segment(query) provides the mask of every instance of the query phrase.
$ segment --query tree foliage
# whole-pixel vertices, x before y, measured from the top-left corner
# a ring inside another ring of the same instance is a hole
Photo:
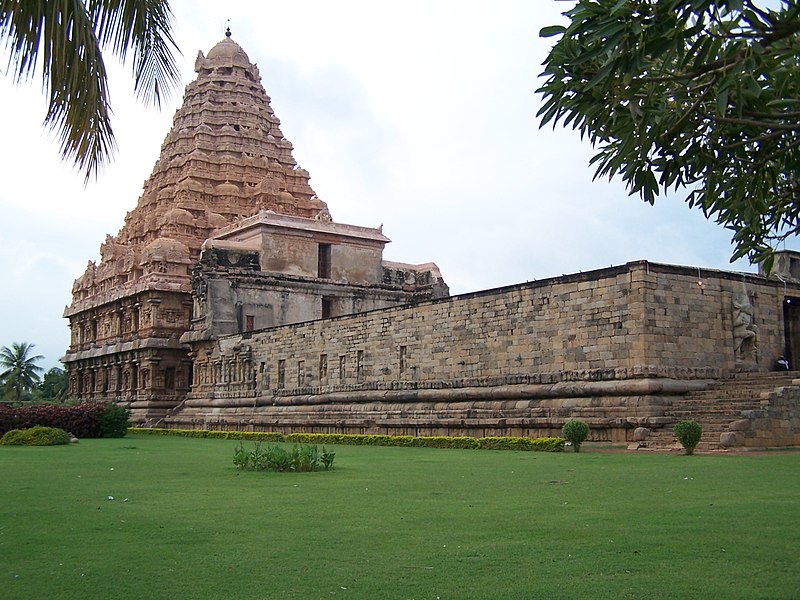
[[[68,376],[65,370],[58,367],[53,367],[45,372],[38,386],[38,391],[42,400],[61,401],[66,399],[68,387]]]
[[[102,51],[109,50],[123,62],[133,50],[133,72],[136,94],[144,100],[160,105],[161,98],[179,82],[179,73],[171,50],[177,48],[171,34],[171,11],[167,0],[0,0],[0,39],[8,50],[9,69],[17,82],[31,78],[40,66],[49,104],[44,124],[57,131],[62,158],[72,158],[89,180],[114,152],[115,143],[110,121],[111,110],[108,101],[107,76]]]
[[[45,357],[32,354],[34,344],[22,343],[13,343],[11,348],[3,346],[0,351],[0,379],[7,395],[11,395],[15,401],[21,401],[24,395],[36,387],[39,382],[39,373],[44,370],[36,364]]]
[[[555,25],[542,29],[540,36],[560,36],[544,64],[543,105],[539,113],[541,125],[562,123],[579,130],[598,149],[591,163],[597,166],[595,176],[621,176],[631,194],[653,204],[657,195],[671,188],[687,188],[686,202],[733,231],[734,260],[745,256],[770,268],[772,247],[800,229],[800,8],[796,0],[782,0],[771,8],[746,0],[580,0],[565,15],[571,22],[565,27]]]

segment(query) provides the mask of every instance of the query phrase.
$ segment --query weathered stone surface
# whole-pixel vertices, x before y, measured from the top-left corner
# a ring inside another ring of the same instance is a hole
[[[737,431],[733,431],[729,432],[723,432],[720,436],[720,445],[724,448],[740,447],[744,445],[744,436],[741,432]]]
[[[752,421],[749,419],[740,419],[730,423],[728,427],[730,431],[749,431],[752,425]]]
[[[660,431],[657,444],[673,444],[671,428],[680,417],[672,409],[672,399],[691,393],[707,393],[708,380],[736,371],[731,324],[725,307],[741,284],[739,275],[717,272],[705,276],[701,289],[692,270],[642,262],[396,308],[221,338],[208,344],[195,372],[198,378],[183,411],[170,423],[201,422],[212,416],[233,424],[235,407],[249,407],[256,426],[361,432],[423,431],[439,435],[455,432],[473,435],[525,431],[528,436],[556,430],[569,418],[585,418],[598,441],[626,441],[634,426]],[[767,312],[784,286],[763,279],[752,283],[754,310]],[[761,352],[767,354],[766,340],[780,340],[781,322],[760,324]],[[648,320],[647,314],[670,313],[678,298],[693,310],[677,311],[672,321]],[[653,287],[630,284],[638,281],[652,281]],[[664,289],[672,290],[673,295],[660,299]],[[289,420],[283,409],[298,411]]]
[[[650,429],[643,427],[638,427],[634,430],[633,437],[634,441],[639,442],[646,441],[650,434]]]

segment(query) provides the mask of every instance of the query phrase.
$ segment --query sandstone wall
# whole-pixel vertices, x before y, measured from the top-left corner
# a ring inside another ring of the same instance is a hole
[[[324,374],[307,367],[301,384],[292,370],[287,372],[282,387],[292,388],[369,382],[390,387],[394,382],[423,383],[575,371],[571,378],[623,379],[648,376],[683,378],[716,376],[736,368],[732,302],[742,284],[740,279],[708,270],[700,278],[691,270],[636,262],[626,266],[531,283],[330,320],[316,321],[259,332],[246,340],[238,336],[221,339],[216,353],[221,357],[245,343],[252,351],[267,389],[276,387],[278,360],[316,365],[321,355],[337,358]],[[781,308],[783,289],[756,278],[747,283],[758,330],[757,349],[747,364],[769,368],[782,351],[783,335]]]
[[[794,291],[760,277],[677,267],[639,263],[345,317],[309,322],[227,337],[197,345],[194,386],[184,409],[170,417],[172,426],[256,427],[261,429],[436,434],[505,435],[546,435],[556,432],[567,418],[586,418],[596,440],[627,441],[634,426],[665,427],[670,419],[665,416],[672,395],[704,388],[704,382],[739,369],[766,369],[783,350],[781,305],[784,295]],[[757,333],[737,358],[734,302],[744,296]]]
[[[622,267],[598,279],[578,276],[550,283],[530,284],[415,305],[388,309],[341,318],[287,326],[253,334],[248,340],[235,335],[220,339],[214,356],[223,360],[243,345],[251,348],[253,365],[257,365],[261,390],[371,384],[387,388],[399,383],[410,386],[559,371],[632,369],[644,361],[642,301],[629,301],[640,296],[640,287],[631,284],[630,273]],[[322,356],[327,356],[328,369],[321,371],[317,366]],[[279,361],[283,361],[284,375],[279,377]],[[300,362],[305,363],[301,373],[297,368]],[[619,378],[634,376],[626,371]]]
[[[637,267],[631,271],[631,277],[641,295],[637,300],[641,302],[644,316],[641,359],[644,363],[689,368],[696,366],[717,367],[726,372],[742,369],[753,370],[769,370],[784,351],[783,300],[788,295],[797,294],[797,285],[785,286],[779,282],[758,276],[649,263],[636,263]],[[736,310],[733,303],[744,296],[745,291],[752,307],[753,328],[757,336],[746,343],[737,357],[734,321]]]

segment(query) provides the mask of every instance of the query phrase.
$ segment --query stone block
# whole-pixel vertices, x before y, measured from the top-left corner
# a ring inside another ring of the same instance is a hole
[[[720,445],[724,448],[740,447],[744,445],[744,434],[740,431],[731,431],[729,432],[723,432],[720,436]]]
[[[728,427],[730,431],[735,432],[741,432],[750,431],[752,427],[752,421],[748,419],[740,419],[730,423]]]

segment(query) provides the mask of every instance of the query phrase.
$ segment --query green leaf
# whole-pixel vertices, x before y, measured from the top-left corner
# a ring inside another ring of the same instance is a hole
[[[539,37],[545,38],[563,34],[566,30],[566,28],[562,26],[558,25],[553,25],[551,26],[547,26],[541,29],[539,33]]]
[[[716,101],[717,111],[719,115],[724,116],[727,112],[729,92],[728,88],[720,90]]]
[[[628,4],[629,0],[619,0],[611,9],[610,14],[613,15],[617,14],[617,12],[627,4]]]

